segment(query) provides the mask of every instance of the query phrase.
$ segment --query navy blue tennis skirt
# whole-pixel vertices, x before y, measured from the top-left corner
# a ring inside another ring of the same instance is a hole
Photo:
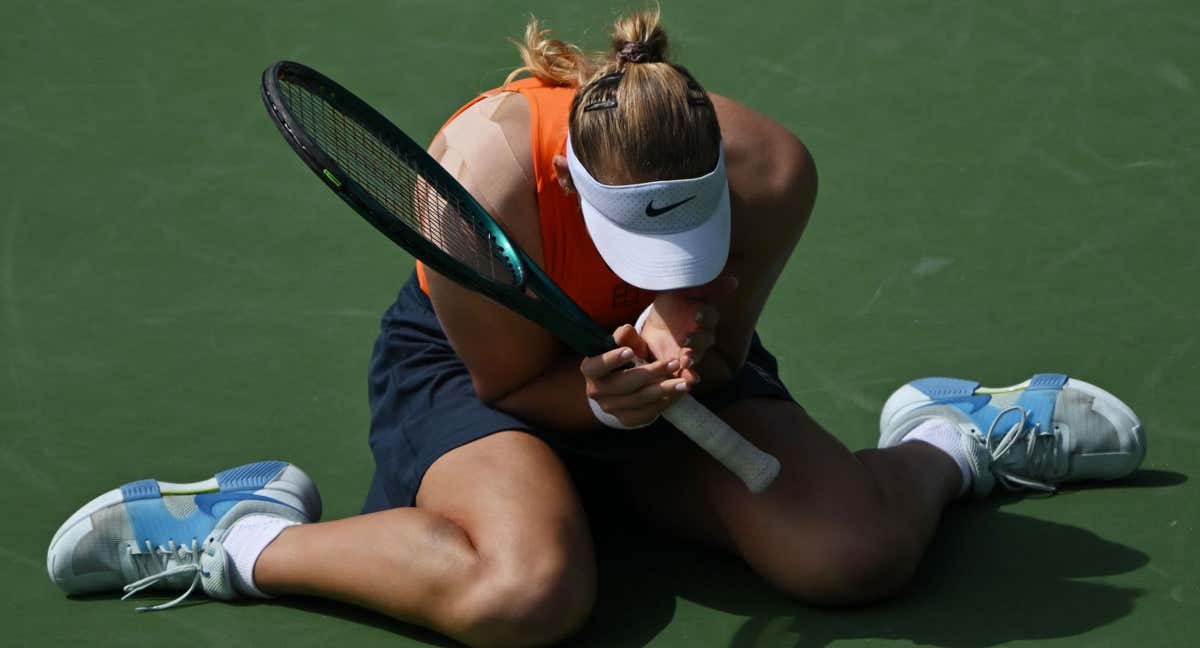
[[[476,395],[469,372],[450,345],[433,310],[431,302],[421,290],[414,274],[401,290],[396,302],[385,312],[369,366],[369,398],[371,413],[370,445],[377,466],[364,507],[363,513],[414,505],[417,491],[427,469],[442,455],[458,447],[502,430],[526,431],[543,439],[565,458],[580,457],[596,461],[619,461],[677,431],[663,420],[647,428],[630,431],[600,429],[594,433],[559,435],[537,430],[519,418],[483,403]],[[721,390],[700,399],[715,412],[733,402],[748,398],[793,399],[778,376],[777,361],[754,335],[746,363]]]

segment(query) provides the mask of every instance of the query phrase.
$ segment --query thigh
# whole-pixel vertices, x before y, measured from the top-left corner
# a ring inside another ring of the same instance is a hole
[[[417,507],[437,514],[453,522],[466,533],[481,558],[495,566],[526,570],[531,573],[559,574],[588,583],[594,582],[594,562],[590,530],[579,498],[567,472],[558,456],[544,442],[523,431],[504,431],[487,436],[457,448],[439,457],[425,473],[416,497]]]
[[[414,276],[402,289],[395,304],[385,314],[373,349],[368,372],[368,393],[371,413],[370,444],[375,463],[375,472],[363,509],[365,513],[415,505],[418,491],[431,465],[445,455],[501,431],[532,430],[525,422],[480,400],[474,389],[470,373],[447,340],[428,299],[422,292]]]
[[[736,553],[774,582],[795,575],[819,572],[829,560],[831,548],[847,546],[847,538],[863,538],[873,542],[887,542],[872,525],[878,519],[882,500],[870,473],[848,448],[816,423],[794,402],[777,399],[751,398],[734,402],[719,411],[720,416],[756,445],[779,458],[783,467],[778,478],[766,491],[753,495],[740,481],[709,456],[682,438],[670,448],[635,460],[624,473],[623,481],[640,516],[690,540]]]

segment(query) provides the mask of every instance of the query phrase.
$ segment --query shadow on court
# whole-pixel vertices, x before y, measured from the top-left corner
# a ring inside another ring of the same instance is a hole
[[[317,598],[292,597],[279,603],[294,609],[361,624],[370,625],[429,645],[451,647],[463,645],[433,631],[386,617],[361,608]]]
[[[742,625],[731,646],[824,646],[836,640],[862,638],[910,640],[915,643],[968,648],[990,646],[1009,641],[1049,639],[1076,635],[1112,622],[1130,613],[1142,591],[1086,580],[1130,572],[1150,562],[1147,554],[1076,527],[1007,512],[1002,507],[1020,498],[1003,495],[950,508],[907,594],[888,602],[855,609],[823,609],[796,604],[772,590],[741,562],[696,549],[681,548],[664,540],[639,538],[635,530],[600,532],[601,592],[597,608],[587,628],[571,645],[643,645],[671,623],[681,623],[676,596],[716,610],[750,618]],[[1188,478],[1175,472],[1143,470],[1125,480],[1101,488],[1154,488],[1181,485]],[[698,623],[693,637],[701,640],[704,630]]]
[[[639,646],[650,642],[672,623],[687,628],[690,640],[703,641],[706,615],[682,609],[679,598],[727,614],[748,617],[730,644],[735,647],[768,646],[820,647],[844,639],[895,639],[956,648],[986,647],[1017,640],[1041,640],[1078,635],[1129,615],[1142,590],[1089,581],[1133,571],[1150,562],[1148,554],[1101,537],[1085,529],[1007,512],[1004,507],[1021,499],[1013,494],[951,507],[908,592],[891,601],[855,609],[828,609],[800,605],[775,592],[739,560],[676,543],[615,519],[612,512],[598,511],[594,518],[601,588],[595,610],[585,629],[566,645],[578,646]],[[431,645],[459,645],[430,631],[353,607],[317,599],[293,598],[276,603],[298,610],[371,626]],[[1177,486],[1187,481],[1185,474],[1143,469],[1124,481],[1084,486],[1079,488],[1155,488]]]

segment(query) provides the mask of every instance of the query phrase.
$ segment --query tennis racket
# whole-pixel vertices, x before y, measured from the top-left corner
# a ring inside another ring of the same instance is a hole
[[[482,206],[418,144],[366,103],[325,76],[301,64],[281,60],[263,71],[261,94],[269,114],[286,141],[324,183],[376,229],[438,273],[505,306],[541,326],[581,355],[593,356],[615,348],[611,333],[594,322],[512,241]],[[662,415],[758,493],[766,488],[778,474],[781,465],[774,457],[759,450],[691,396],[686,394]]]

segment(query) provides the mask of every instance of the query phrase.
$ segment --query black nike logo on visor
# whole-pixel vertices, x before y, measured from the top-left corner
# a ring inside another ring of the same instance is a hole
[[[654,200],[650,201],[645,208],[645,215],[648,217],[656,217],[673,209],[688,202],[696,197],[696,195],[694,195],[685,199],[660,208],[654,206]]]

